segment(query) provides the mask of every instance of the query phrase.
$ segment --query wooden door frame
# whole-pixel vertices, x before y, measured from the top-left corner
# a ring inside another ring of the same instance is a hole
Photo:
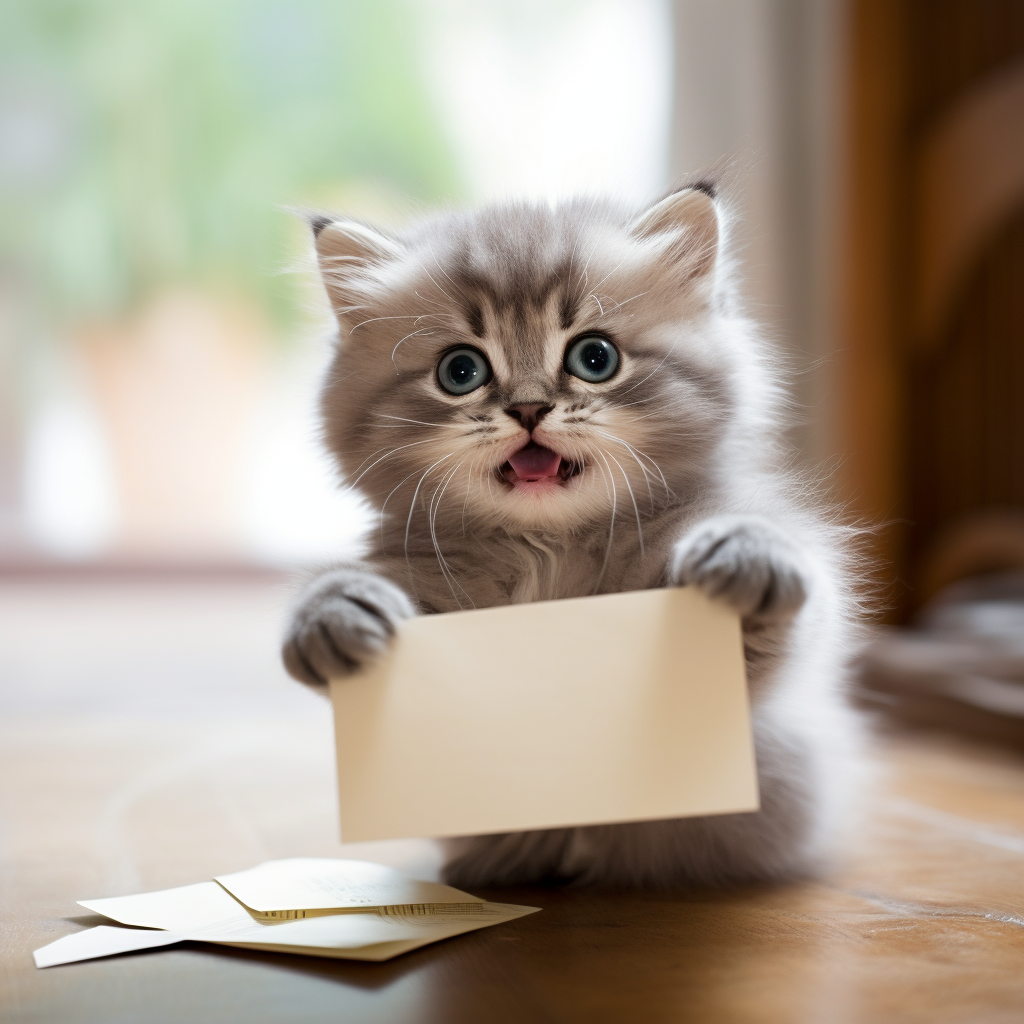
[[[903,426],[906,304],[909,271],[906,246],[905,156],[901,151],[905,87],[902,56],[903,8],[892,0],[850,0],[847,11],[848,54],[847,129],[841,257],[838,263],[838,345],[834,360],[835,396],[833,435],[836,439],[837,462],[836,491],[852,518],[871,529],[865,545],[881,589],[888,619],[898,618],[906,601],[906,587],[902,583],[906,504],[906,432]]]

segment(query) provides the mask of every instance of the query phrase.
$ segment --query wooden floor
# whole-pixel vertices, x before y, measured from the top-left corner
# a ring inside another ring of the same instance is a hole
[[[845,863],[823,882],[714,893],[636,893],[534,889],[496,892],[501,901],[533,904],[544,910],[523,920],[439,944],[384,964],[364,964],[198,946],[148,952],[36,971],[30,950],[97,920],[75,907],[75,900],[186,884],[284,855],[343,855],[335,837],[329,708],[283,679],[273,653],[282,595],[261,585],[22,584],[0,587],[0,882],[2,893],[0,1020],[7,1024],[264,1021],[426,1024],[737,1022],[910,1022],[979,1024],[1024,1021],[1024,757],[926,735],[891,735],[878,743],[879,775],[868,813],[851,838]],[[349,852],[430,873],[438,864],[430,843],[349,848]]]

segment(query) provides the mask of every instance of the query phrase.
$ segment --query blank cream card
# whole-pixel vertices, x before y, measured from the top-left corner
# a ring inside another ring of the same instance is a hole
[[[420,617],[403,622],[390,652],[364,674],[330,683],[335,715],[342,836],[346,842],[400,838],[453,836],[757,810],[758,797],[739,620],[734,613],[689,587],[534,603]]]

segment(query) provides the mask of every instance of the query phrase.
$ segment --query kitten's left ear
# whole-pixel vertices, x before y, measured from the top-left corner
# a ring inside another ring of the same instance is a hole
[[[675,262],[685,265],[688,277],[697,278],[709,275],[714,268],[717,256],[719,233],[717,208],[710,188],[699,185],[671,194],[659,202],[634,221],[630,228],[631,233],[639,237],[661,237],[666,241],[666,255]]]
[[[314,235],[318,264],[325,287],[338,315],[358,301],[360,286],[367,280],[367,271],[395,259],[401,252],[401,245],[377,230],[356,221],[332,218],[324,215],[314,215],[308,219]]]

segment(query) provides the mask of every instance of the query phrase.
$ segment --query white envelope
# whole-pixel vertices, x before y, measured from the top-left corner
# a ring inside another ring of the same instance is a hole
[[[297,858],[270,862],[211,881],[151,893],[80,901],[80,905],[128,927],[97,926],[67,935],[33,952],[39,968],[190,941],[334,958],[381,961],[437,941],[509,921],[535,912],[538,908],[492,903],[440,884],[412,879],[388,867],[361,861]],[[280,900],[298,897],[297,906],[255,914],[235,898],[227,886],[240,889],[256,904],[278,906]],[[355,904],[364,897],[395,901],[386,905]]]
[[[216,881],[255,917],[271,920],[289,920],[376,908],[402,907],[405,914],[411,913],[410,907],[424,910],[460,908],[471,911],[478,908],[471,905],[484,903],[482,899],[440,883],[413,879],[383,865],[366,861],[317,858],[291,858],[267,862],[243,871],[215,877]]]
[[[489,833],[757,810],[758,798],[740,626],[737,615],[690,587],[544,602],[420,617],[403,622],[389,654],[364,674],[330,683],[335,715],[342,834],[345,842]]]

